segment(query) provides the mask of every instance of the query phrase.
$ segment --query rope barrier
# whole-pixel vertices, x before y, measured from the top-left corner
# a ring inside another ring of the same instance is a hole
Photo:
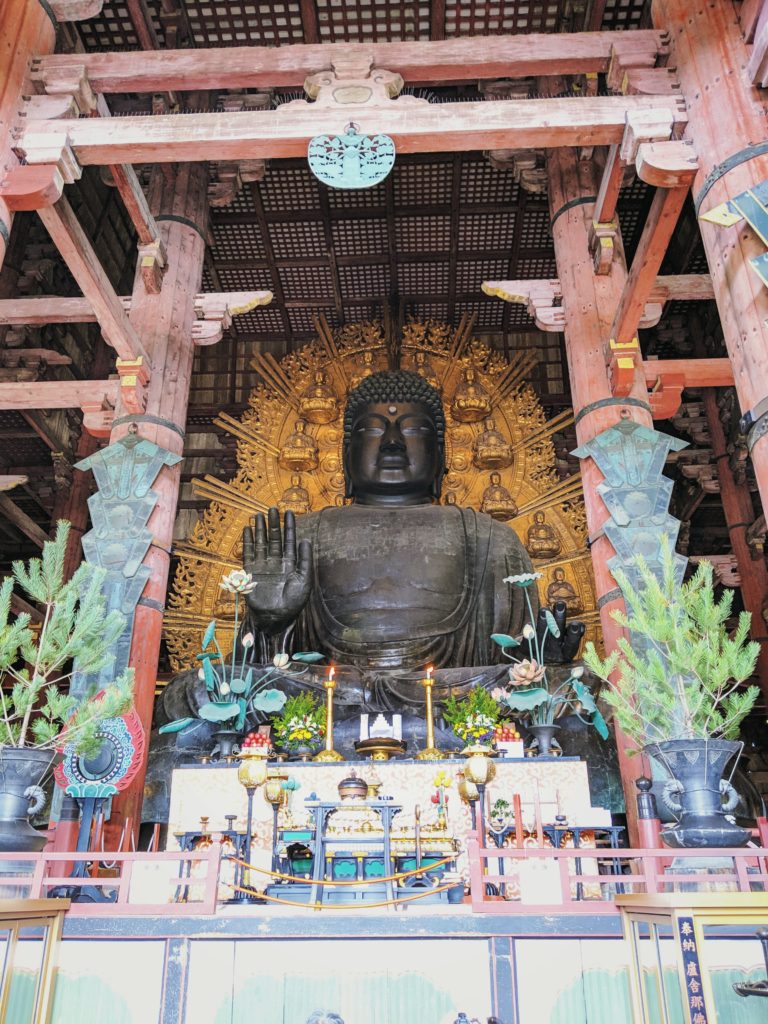
[[[301,907],[314,910],[333,909],[372,909],[407,903],[432,895],[446,891],[453,887],[456,883],[444,886],[437,886],[416,894],[385,901],[378,901],[374,903],[344,904],[301,903],[267,895],[263,892],[227,883],[222,883],[235,892],[242,892],[268,901],[293,907]],[[307,882],[306,878],[300,881]]]
[[[456,859],[457,854],[453,854],[426,866],[387,876],[356,880],[317,880],[304,877],[289,875],[259,867],[233,856],[225,857],[228,861],[249,870],[287,881],[305,884],[309,882],[314,885],[357,886],[364,884],[379,884],[392,881],[396,881],[416,875],[423,875]]]

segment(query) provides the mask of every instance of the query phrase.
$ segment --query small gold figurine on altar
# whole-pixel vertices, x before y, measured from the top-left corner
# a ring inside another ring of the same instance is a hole
[[[285,469],[297,471],[312,471],[318,467],[318,447],[316,441],[306,431],[306,421],[300,418],[295,424],[294,429],[288,437],[280,452],[278,461],[280,466]]]
[[[495,427],[494,418],[487,418],[484,424],[485,430],[475,438],[473,446],[473,463],[480,469],[501,469],[509,467],[513,461],[511,445]]]
[[[486,418],[491,413],[492,407],[490,397],[486,389],[476,378],[476,372],[472,366],[464,368],[462,383],[457,387],[451,408],[453,418],[461,423],[477,422]]]
[[[550,605],[559,601],[565,604],[569,613],[579,613],[582,609],[582,602],[577,592],[573,586],[566,578],[565,570],[560,567],[553,569],[550,583],[547,588],[546,595],[546,604]]]
[[[299,403],[299,413],[302,418],[312,423],[321,424],[327,424],[337,419],[339,411],[337,398],[327,381],[327,376],[324,371],[318,370],[314,375],[314,381],[304,392]]]
[[[490,484],[483,492],[481,506],[481,511],[499,521],[506,521],[514,517],[517,513],[517,506],[510,493],[501,483],[501,475],[497,472],[492,472],[490,476]]]
[[[536,559],[556,557],[560,552],[561,544],[553,528],[546,521],[544,511],[535,511],[533,519],[533,524],[528,528],[526,538],[526,548],[531,557]]]
[[[291,511],[295,514],[304,514],[310,511],[310,498],[308,490],[303,487],[301,477],[298,473],[291,476],[291,486],[284,491],[278,504],[279,511],[283,514],[287,511]]]

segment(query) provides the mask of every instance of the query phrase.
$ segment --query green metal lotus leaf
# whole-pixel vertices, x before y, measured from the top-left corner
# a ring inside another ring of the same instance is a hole
[[[248,684],[247,680],[236,676],[235,678],[231,679],[229,684],[232,694],[239,695],[244,694],[248,689]]]
[[[519,641],[513,637],[502,633],[495,633],[490,636],[491,640],[504,649],[507,647],[516,647],[520,646]]]
[[[524,711],[533,710],[549,700],[549,693],[544,687],[535,687],[534,688],[518,689],[513,690],[505,699],[506,704],[513,710]]]
[[[547,628],[554,638],[559,638],[561,634],[560,630],[557,625],[554,617],[548,609],[545,609],[544,612]]]
[[[585,712],[590,713],[594,713],[597,709],[593,696],[587,685],[581,682],[577,679],[573,679],[571,682],[572,687]]]
[[[599,710],[597,708],[592,714],[591,722],[603,740],[607,740],[609,736],[609,730],[607,724]]]
[[[214,689],[216,677],[212,666],[210,660],[205,660],[203,664],[204,679],[206,684],[206,689],[210,692]]]
[[[276,689],[269,689],[263,691],[255,696],[251,701],[253,709],[267,713],[272,713],[282,710],[287,700],[286,696],[283,692]]]
[[[159,732],[161,734],[177,733],[182,731],[199,720],[193,717],[187,717],[185,718],[179,719],[166,724],[160,727]]]
[[[314,663],[323,660],[325,656],[323,654],[316,652],[301,652],[292,654],[292,660],[304,663]]]
[[[247,716],[247,702],[243,697],[239,697],[237,702],[239,710],[235,728],[238,732],[244,730]]]
[[[203,705],[199,711],[199,716],[203,719],[210,722],[221,722],[226,721],[234,717],[239,713],[240,709],[238,702],[224,701],[216,701]]]
[[[204,634],[202,642],[202,647],[204,651],[209,645],[214,637],[216,626],[216,620],[212,620],[208,625]]]

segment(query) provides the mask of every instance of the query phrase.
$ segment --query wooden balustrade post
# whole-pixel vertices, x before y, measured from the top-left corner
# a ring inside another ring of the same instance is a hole
[[[485,897],[485,886],[483,865],[480,853],[480,846],[476,832],[467,834],[466,844],[469,867],[471,900],[473,911],[477,911],[483,904]]]

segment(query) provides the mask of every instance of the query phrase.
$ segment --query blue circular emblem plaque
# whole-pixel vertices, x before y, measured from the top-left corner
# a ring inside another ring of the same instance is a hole
[[[317,178],[330,187],[344,189],[372,187],[384,179],[392,169],[395,159],[395,144],[388,135],[367,136],[359,134],[356,125],[348,124],[343,135],[332,137],[326,135],[316,136],[309,142],[308,157],[310,169]]]

